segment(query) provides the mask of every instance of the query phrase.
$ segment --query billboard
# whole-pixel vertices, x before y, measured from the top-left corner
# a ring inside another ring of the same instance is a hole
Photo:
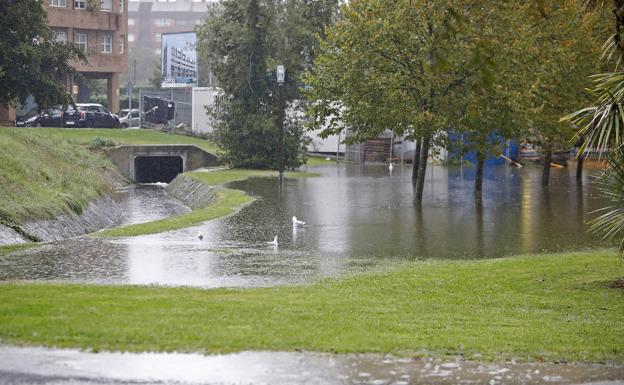
[[[183,32],[181,33],[164,33],[161,37],[161,88],[168,88],[192,87],[197,85],[197,64],[196,41],[196,32]]]

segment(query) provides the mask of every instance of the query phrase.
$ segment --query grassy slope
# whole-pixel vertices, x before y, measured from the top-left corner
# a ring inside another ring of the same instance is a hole
[[[103,170],[113,168],[112,164],[100,154],[91,151],[85,146],[57,137],[50,137],[40,131],[23,130],[7,128],[0,128],[0,195],[2,204],[0,206],[0,218],[17,224],[28,218],[47,218],[71,211],[80,212],[89,201],[96,198],[112,186]]]
[[[45,128],[0,128],[0,196],[2,200],[0,207],[0,220],[19,224],[29,218],[49,218],[72,211],[80,212],[85,205],[111,188],[111,182],[102,171],[114,167],[102,154],[88,150],[88,145],[97,137],[109,139],[119,144],[166,144],[173,143],[194,144],[206,150],[215,152],[216,146],[211,142],[197,138],[145,130],[79,129]]]
[[[129,225],[105,230],[97,233],[98,236],[107,237],[124,237],[151,234],[188,227],[206,221],[226,216],[234,212],[239,208],[253,200],[250,196],[239,190],[223,188],[218,193],[217,201],[208,207],[196,209],[189,213],[145,223]],[[191,172],[186,174],[207,185],[213,186],[222,185],[229,182],[242,180],[252,177],[277,177],[277,171],[234,169],[224,169],[208,172]],[[284,175],[289,178],[315,176],[319,174],[299,172],[288,172]]]
[[[605,282],[622,275],[620,262],[612,252],[587,253],[535,256],[479,261],[437,261],[411,263],[393,271],[372,273],[340,280],[328,280],[316,285],[245,290],[138,287],[124,287],[13,283],[0,285],[0,340],[4,342],[113,350],[190,351],[223,352],[246,350],[307,350],[337,352],[387,352],[405,355],[434,354],[463,354],[467,357],[504,358],[583,361],[624,361],[624,322],[624,292],[605,287]]]
[[[48,136],[63,139],[72,139],[84,143],[90,143],[93,139],[97,137],[109,139],[118,144],[193,144],[209,152],[215,153],[218,149],[213,142],[199,138],[189,136],[165,133],[156,131],[140,129],[97,129],[53,128],[23,128],[19,130],[35,132],[41,132]]]

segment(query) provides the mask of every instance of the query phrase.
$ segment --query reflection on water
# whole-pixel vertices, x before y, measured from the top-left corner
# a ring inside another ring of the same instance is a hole
[[[422,210],[414,208],[410,166],[396,166],[391,176],[386,166],[370,165],[338,165],[315,168],[324,175],[318,178],[286,179],[281,186],[276,179],[260,178],[231,184],[259,198],[256,202],[232,216],[202,224],[203,241],[196,238],[198,228],[184,229],[161,234],[107,241],[87,237],[22,251],[0,259],[0,279],[64,280],[84,282],[177,285],[209,287],[238,286],[264,286],[305,282],[367,267],[420,258],[489,258],[521,253],[568,250],[600,246],[599,240],[586,232],[584,223],[589,213],[599,207],[600,201],[592,184],[577,185],[573,170],[552,170],[552,183],[547,191],[540,187],[541,169],[532,166],[519,169],[504,166],[486,169],[483,206],[476,206],[473,197],[474,168],[430,167]],[[158,187],[134,189],[126,198],[127,224],[184,210],[169,199],[161,207]],[[309,223],[305,228],[293,228],[290,221],[293,215]],[[279,249],[267,244],[275,235],[279,236]]]
[[[124,214],[119,225],[124,225],[147,222],[191,211],[179,201],[168,196],[164,190],[166,184],[160,183],[158,184],[140,184],[132,185],[126,188],[118,190],[118,195],[120,196]]]

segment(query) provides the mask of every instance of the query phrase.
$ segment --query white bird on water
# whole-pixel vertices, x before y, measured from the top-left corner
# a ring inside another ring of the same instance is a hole
[[[274,246],[278,246],[278,236],[276,235],[273,240],[274,241],[268,241],[267,243]]]
[[[294,215],[292,218],[292,222],[293,226],[298,227],[303,227],[306,223],[306,222],[298,220]]]
[[[204,236],[201,231],[200,231],[197,236],[200,240],[203,240]]]
[[[393,171],[393,164],[391,161],[389,165],[389,170],[392,171]]]

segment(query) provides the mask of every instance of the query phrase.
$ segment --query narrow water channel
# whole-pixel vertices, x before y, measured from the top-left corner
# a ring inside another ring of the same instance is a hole
[[[506,166],[486,168],[483,206],[476,206],[473,197],[474,167],[453,168],[434,166],[430,168],[422,210],[414,206],[410,166],[397,167],[391,172],[383,165],[340,165],[315,166],[308,169],[323,174],[316,178],[287,179],[281,184],[274,178],[258,178],[231,184],[259,199],[233,216],[208,222],[196,227],[159,234],[124,239],[102,240],[92,237],[83,237],[14,253],[0,259],[0,280],[43,280],[114,284],[148,284],[208,287],[255,287],[307,282],[371,267],[424,258],[459,259],[492,258],[517,254],[579,250],[603,246],[600,240],[586,231],[586,221],[602,203],[594,184],[588,183],[594,172],[589,172],[583,184],[577,184],[572,169],[553,170],[551,184],[546,191],[540,187],[540,167],[511,168]],[[126,213],[122,223],[135,223],[184,212],[189,210],[166,195],[159,185],[133,187],[122,197]],[[295,216],[309,223],[303,228],[292,228],[291,216]],[[279,238],[279,248],[267,244],[276,234]],[[203,241],[195,237],[199,229],[205,235]]]

